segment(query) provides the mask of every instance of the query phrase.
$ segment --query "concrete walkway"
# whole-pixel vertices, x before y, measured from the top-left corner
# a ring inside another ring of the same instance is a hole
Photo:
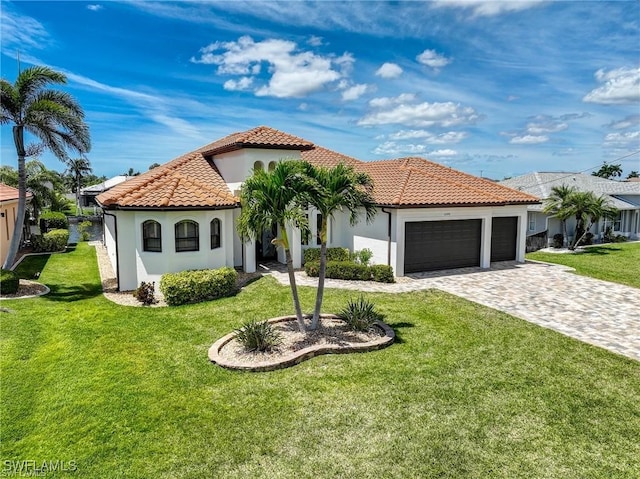
[[[376,292],[396,293],[436,288],[507,313],[574,338],[640,361],[640,289],[573,274],[569,267],[532,262],[524,263],[507,262],[494,264],[491,269],[466,268],[442,272],[414,274],[399,280],[397,284],[385,284],[369,282],[326,280],[326,287]],[[288,285],[288,276],[282,268],[268,265],[261,268],[262,272],[272,274],[280,283]],[[307,277],[304,272],[296,272],[297,285],[317,286],[317,279]]]

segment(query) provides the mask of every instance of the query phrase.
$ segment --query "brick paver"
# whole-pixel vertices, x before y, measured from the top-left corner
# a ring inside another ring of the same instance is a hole
[[[376,292],[405,292],[435,288],[499,310],[574,338],[640,361],[640,289],[577,275],[569,267],[533,262],[520,263],[506,262],[492,265],[491,269],[466,268],[441,272],[419,273],[401,279],[395,284],[335,280],[326,279],[326,287]],[[296,272],[296,278],[298,285],[317,286],[317,279],[307,277],[304,272]],[[265,269],[283,284],[288,284],[288,278],[285,271],[278,267]]]

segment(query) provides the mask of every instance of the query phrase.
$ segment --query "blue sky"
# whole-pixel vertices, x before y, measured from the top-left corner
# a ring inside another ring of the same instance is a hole
[[[640,3],[636,1],[597,2],[591,1],[544,2],[540,1],[482,2],[467,0],[423,2],[144,2],[1,2],[2,77],[13,82],[17,73],[17,51],[23,65],[46,64],[68,75],[67,89],[84,106],[94,145],[89,155],[95,174],[113,176],[132,168],[145,172],[153,162],[161,163],[228,134],[264,124],[300,136],[315,143],[364,160],[422,156],[464,171],[497,179],[533,171],[582,171],[620,158],[625,174],[640,167],[640,128]],[[2,126],[1,164],[16,165],[10,127]],[[64,169],[59,160],[45,154],[42,158],[50,169]]]

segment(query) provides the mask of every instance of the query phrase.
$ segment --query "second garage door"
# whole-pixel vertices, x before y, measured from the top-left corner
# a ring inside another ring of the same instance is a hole
[[[516,259],[517,229],[518,221],[518,217],[494,217],[492,221],[491,258],[491,262],[502,261],[512,261]]]
[[[476,219],[472,220],[431,221],[423,222],[406,222],[405,227],[405,258],[404,263],[405,273],[476,266],[480,265],[481,228],[483,220]]]

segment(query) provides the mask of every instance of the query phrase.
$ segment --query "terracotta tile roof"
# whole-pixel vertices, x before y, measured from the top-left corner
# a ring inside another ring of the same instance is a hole
[[[533,204],[539,201],[536,197],[498,184],[492,181],[467,174],[421,158],[401,158],[403,159],[368,162],[361,165],[360,169],[370,174],[374,182],[374,197],[379,205],[400,206],[459,206],[521,204]]]
[[[205,160],[202,154],[196,151],[187,154],[118,185],[96,197],[97,201],[105,207],[172,208],[233,207],[239,202],[231,193],[214,164]]]
[[[333,167],[341,163],[342,163],[356,167],[364,162],[362,161],[322,147],[315,146],[312,150],[303,151],[301,155],[303,160],[307,161],[315,166],[329,167]]]
[[[3,183],[0,183],[0,201],[17,200],[19,195],[19,189],[7,185]],[[27,192],[27,199],[30,199],[33,195],[29,192]]]
[[[313,148],[313,143],[298,137],[283,132],[266,126],[260,126],[244,132],[236,132],[201,148],[197,151],[205,155],[218,154],[243,148],[263,148],[278,149],[307,150]]]

